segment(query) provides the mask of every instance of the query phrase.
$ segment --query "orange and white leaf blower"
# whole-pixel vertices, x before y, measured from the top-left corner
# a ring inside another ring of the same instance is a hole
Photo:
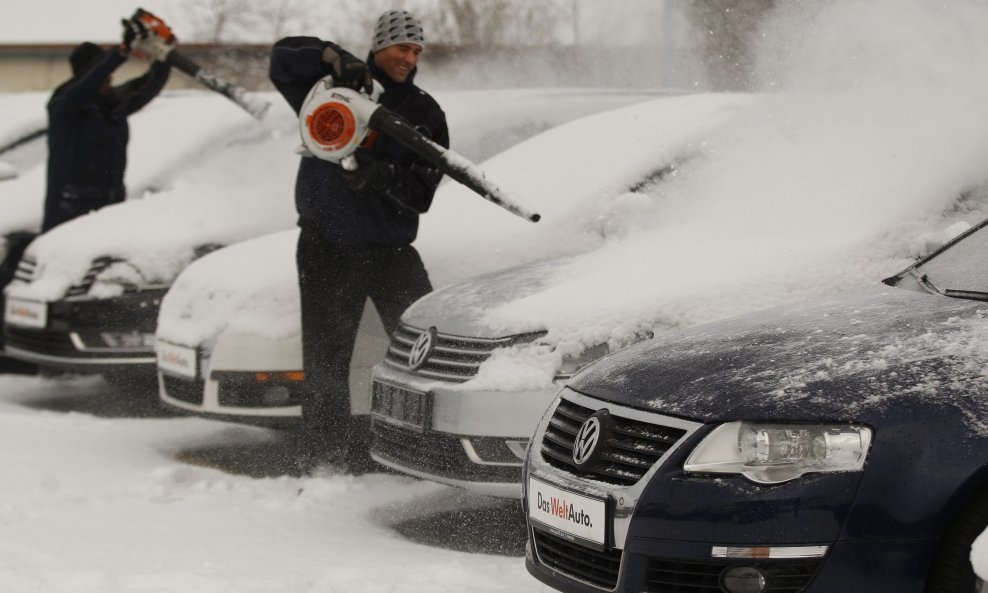
[[[335,87],[331,76],[327,76],[315,84],[304,102],[299,114],[299,125],[303,146],[303,154],[338,163],[346,169],[353,170],[357,167],[353,154],[371,130],[386,135],[484,198],[531,222],[540,221],[540,215],[530,211],[486,175],[476,164],[452,151],[437,144],[414,128],[409,122],[376,102],[382,90],[376,80],[371,97],[346,87]]]
[[[256,119],[261,120],[270,106],[269,103],[252,96],[243,88],[221,78],[202,68],[196,63],[175,49],[176,38],[170,27],[162,19],[139,7],[130,20],[139,21],[149,32],[148,38],[140,41],[137,48],[156,60],[165,62],[188,75],[202,85],[227,97]]]

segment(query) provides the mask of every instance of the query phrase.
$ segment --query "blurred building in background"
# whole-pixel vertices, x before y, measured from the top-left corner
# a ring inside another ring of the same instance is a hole
[[[777,0],[322,0],[283,0],[275,4],[264,0],[217,3],[176,0],[180,5],[160,14],[179,32],[182,52],[217,74],[253,90],[272,90],[267,78],[267,53],[274,40],[286,34],[310,34],[340,42],[358,56],[365,55],[376,16],[384,9],[401,5],[419,14],[428,32],[429,47],[423,58],[419,82],[432,89],[451,87],[462,89],[556,86],[583,87],[602,86],[742,90],[749,86],[754,41],[761,23],[774,7]],[[69,77],[67,55],[78,41],[0,43],[0,92],[50,90]],[[85,28],[84,37],[112,46],[116,30],[113,18],[120,8],[102,7],[99,0],[87,3],[87,18],[105,8],[99,27]],[[194,86],[186,76],[175,75],[168,88]],[[120,79],[142,71],[136,63],[120,71]],[[29,30],[32,22],[28,12],[18,24]],[[45,36],[64,39],[67,35],[45,29]],[[1,38],[30,39],[28,31]]]

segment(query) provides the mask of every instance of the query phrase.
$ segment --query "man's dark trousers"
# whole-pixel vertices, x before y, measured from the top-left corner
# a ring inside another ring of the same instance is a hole
[[[425,268],[417,251],[411,246],[338,247],[324,238],[315,230],[302,227],[296,251],[301,299],[303,358],[306,377],[302,400],[303,420],[302,433],[314,448],[340,446],[340,440],[346,440],[347,456],[365,454],[369,446],[369,424],[366,418],[353,423],[350,416],[349,368],[359,325],[367,297],[371,299],[389,336],[397,328],[402,312],[416,300],[432,290]]]

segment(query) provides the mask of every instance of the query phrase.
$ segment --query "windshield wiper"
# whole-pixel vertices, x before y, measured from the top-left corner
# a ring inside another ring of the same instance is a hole
[[[919,274],[913,269],[912,274],[921,287],[933,294],[944,295],[944,293],[935,285],[928,278],[927,274]]]
[[[914,276],[918,283],[926,290],[931,293],[953,298],[980,301],[988,301],[988,292],[975,290],[959,289],[940,289],[929,279],[927,274],[918,275],[914,273]]]

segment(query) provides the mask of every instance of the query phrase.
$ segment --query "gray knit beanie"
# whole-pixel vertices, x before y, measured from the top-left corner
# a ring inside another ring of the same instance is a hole
[[[379,18],[374,33],[371,51],[376,52],[389,46],[404,43],[412,43],[425,48],[425,39],[423,29],[420,21],[410,13],[404,10],[391,10],[384,12]]]

